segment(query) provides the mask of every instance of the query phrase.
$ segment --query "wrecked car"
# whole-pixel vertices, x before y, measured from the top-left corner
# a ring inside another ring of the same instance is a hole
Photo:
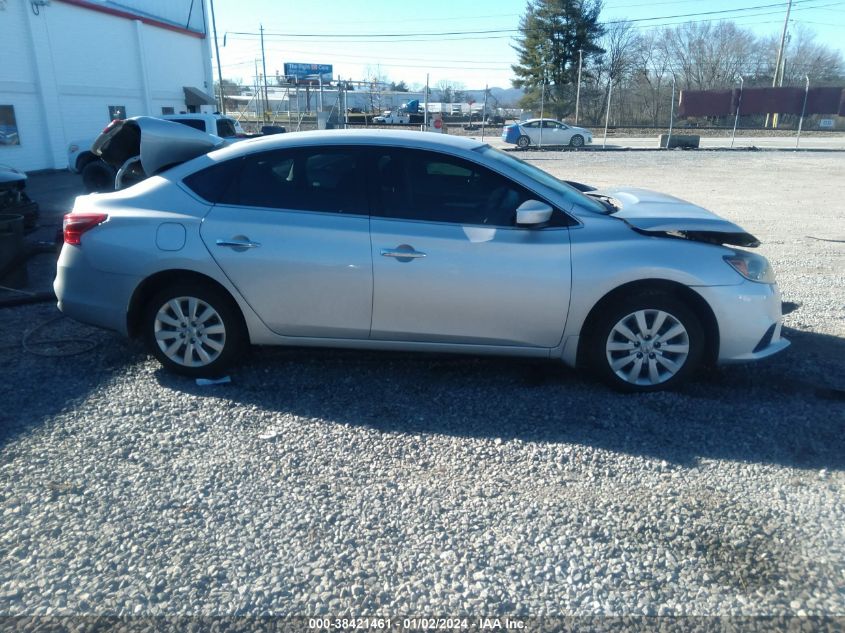
[[[25,190],[27,177],[25,173],[11,167],[0,165],[0,214],[14,214],[23,216],[25,229],[31,230],[36,227],[38,215],[38,205],[30,199]]]
[[[128,120],[96,142],[102,157],[123,173],[139,169],[146,179],[120,192],[79,197],[64,221],[64,242],[54,286],[62,312],[78,320],[144,339],[153,355],[168,369],[189,376],[220,376],[248,345],[284,345],[508,355],[551,359],[590,370],[616,389],[637,392],[675,387],[705,365],[758,360],[779,352],[790,344],[781,335],[781,300],[774,274],[766,259],[750,251],[758,241],[740,227],[704,209],[674,197],[634,188],[598,189],[585,184],[569,184],[526,162],[472,139],[396,131],[326,131],[278,135],[230,145],[188,137],[165,144],[155,123]]]

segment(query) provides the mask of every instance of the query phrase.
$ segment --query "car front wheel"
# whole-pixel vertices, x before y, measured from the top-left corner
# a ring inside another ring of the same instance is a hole
[[[155,357],[167,368],[176,373],[193,377],[219,377],[244,349],[246,338],[243,323],[232,300],[221,291],[209,285],[185,284],[176,284],[158,292],[148,304],[144,317],[144,334],[150,349]]]
[[[622,391],[637,392],[655,391],[675,387],[693,374],[701,363],[704,349],[704,331],[697,317],[684,303],[669,295],[655,293],[643,295],[621,301],[600,316],[590,338],[589,360],[600,377],[611,386]]]
[[[523,149],[527,148],[530,144],[530,138],[525,135],[521,135],[517,140],[517,145],[518,147]]]
[[[584,137],[580,135],[574,135],[570,141],[570,146],[574,148],[578,148],[583,147],[584,143]]]

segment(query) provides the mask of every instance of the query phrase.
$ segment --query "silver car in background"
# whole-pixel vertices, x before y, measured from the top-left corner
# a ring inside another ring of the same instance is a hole
[[[504,127],[501,138],[504,142],[514,144],[523,149],[533,146],[567,146],[578,148],[592,144],[593,140],[592,132],[588,129],[570,125],[554,119],[541,119],[537,118],[518,122]]]
[[[589,186],[563,182],[533,166],[475,140],[416,132],[372,131],[305,132],[251,140],[211,151],[202,139],[184,139],[168,148],[158,122],[138,117],[94,145],[116,166],[139,160],[147,179],[123,191],[79,197],[65,220],[65,240],[54,285],[61,310],[77,320],[145,339],[156,358],[168,369],[191,376],[219,376],[248,344],[285,345],[509,355],[553,359],[588,368],[617,389],[645,392],[675,386],[704,364],[750,361],[772,355],[789,345],[781,336],[781,298],[772,272],[764,257],[731,246],[756,247],[757,240],[737,226],[697,206],[669,196],[638,189],[595,190]]]

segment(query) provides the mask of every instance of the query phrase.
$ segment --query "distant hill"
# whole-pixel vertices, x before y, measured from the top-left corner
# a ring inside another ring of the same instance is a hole
[[[521,89],[513,88],[509,88],[491,87],[490,93],[498,102],[498,107],[516,107],[518,102],[525,92]],[[479,103],[484,101],[484,89],[479,90],[467,90],[463,91],[468,97]],[[431,101],[438,101],[441,97],[440,91],[432,90]]]

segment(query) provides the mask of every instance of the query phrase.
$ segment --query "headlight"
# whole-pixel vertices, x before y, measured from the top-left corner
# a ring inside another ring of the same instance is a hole
[[[772,284],[776,283],[775,274],[766,258],[746,251],[735,251],[732,255],[725,256],[724,260],[741,275],[748,280],[759,283]]]

